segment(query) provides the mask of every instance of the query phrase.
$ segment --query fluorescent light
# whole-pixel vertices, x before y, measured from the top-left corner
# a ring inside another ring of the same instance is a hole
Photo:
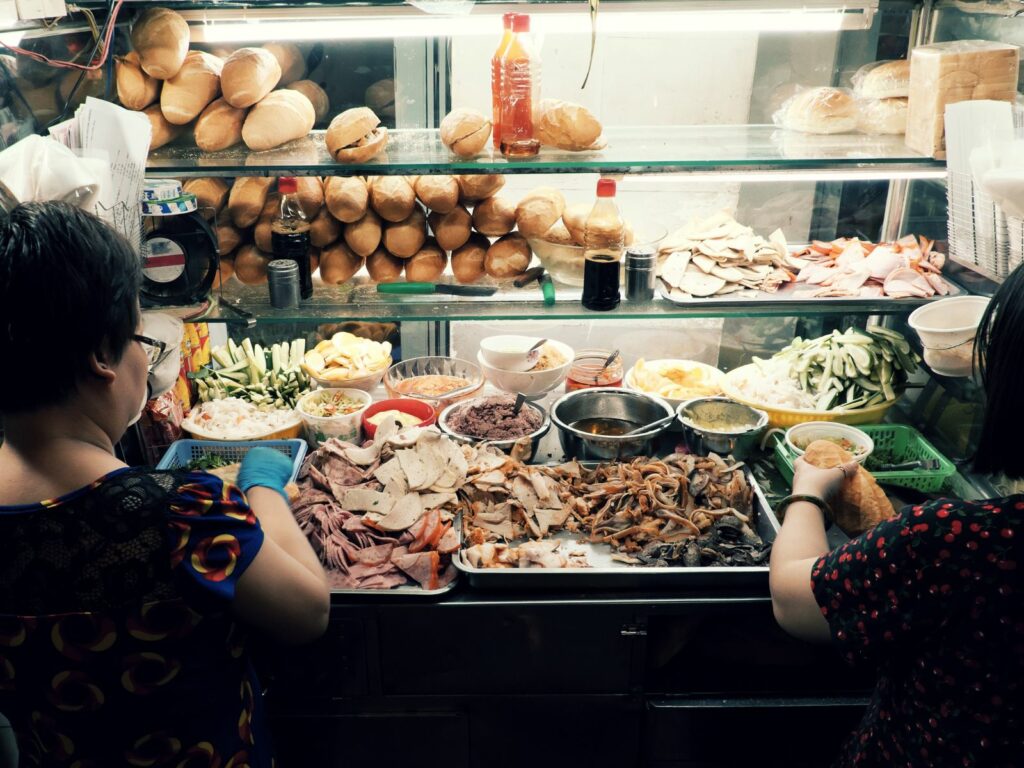
[[[684,171],[648,176],[631,176],[623,183],[631,186],[653,186],[662,185],[674,178],[683,181],[705,181],[713,183],[789,183],[843,181],[935,180],[945,180],[948,172],[943,168],[932,168],[893,170],[873,168],[858,169],[851,168],[842,170],[815,170],[733,171],[709,171],[697,170],[690,172]]]

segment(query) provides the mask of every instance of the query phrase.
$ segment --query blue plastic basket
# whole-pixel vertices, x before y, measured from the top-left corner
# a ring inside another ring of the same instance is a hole
[[[251,448],[264,447],[279,450],[293,461],[293,471],[290,480],[295,481],[301,468],[307,449],[307,443],[301,439],[226,442],[193,440],[178,440],[170,445],[167,451],[156,466],[157,470],[165,470],[181,468],[204,455],[217,455],[231,463],[240,462]]]

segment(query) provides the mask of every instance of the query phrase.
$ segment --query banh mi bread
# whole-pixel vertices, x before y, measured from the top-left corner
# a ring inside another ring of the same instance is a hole
[[[428,218],[432,232],[438,243],[444,250],[451,251],[460,247],[468,241],[471,231],[472,219],[468,211],[463,206],[458,206],[447,214],[434,213]]]
[[[401,222],[409,217],[416,206],[416,198],[415,193],[407,178],[403,176],[377,176],[369,179],[369,189],[370,205],[382,219],[392,222]]]
[[[325,182],[325,202],[332,215],[340,221],[346,223],[350,223],[358,221],[364,217],[368,209],[369,199],[369,192],[368,183],[364,177],[328,177]]]
[[[383,230],[383,223],[373,210],[368,209],[362,219],[346,225],[344,231],[344,240],[354,252],[367,258],[379,248],[382,240]]]
[[[222,255],[232,253],[241,244],[242,238],[241,232],[233,225],[229,209],[225,207],[218,214],[215,221],[215,232],[218,243],[218,250]]]
[[[194,135],[196,144],[201,150],[209,152],[225,149],[242,141],[242,129],[249,110],[236,108],[227,103],[222,97],[210,103],[200,114],[195,126]]]
[[[226,205],[230,189],[229,185],[221,177],[202,177],[190,179],[185,182],[182,188],[184,192],[196,195],[200,212],[208,219],[216,217]]]
[[[575,246],[576,244],[572,236],[563,221],[558,221],[542,235],[540,239],[550,243],[566,246]]]
[[[310,80],[299,80],[286,86],[290,90],[294,90],[301,93],[307,97],[314,108],[316,123],[320,123],[327,117],[330,107],[329,99],[326,93],[322,87],[316,83]]]
[[[543,99],[537,105],[534,112],[534,135],[543,145],[571,151],[582,151],[601,148],[605,145],[601,139],[602,125],[590,111],[580,105],[555,99]]]
[[[306,66],[305,57],[301,50],[294,43],[286,43],[273,42],[264,44],[262,48],[268,51],[277,59],[281,71],[279,86],[287,86],[304,78],[306,74]]]
[[[909,94],[910,76],[910,62],[906,60],[894,60],[868,64],[861,68],[853,77],[854,92],[858,97],[871,99],[907,98]]]
[[[412,214],[404,221],[396,223],[386,223],[383,232],[383,245],[388,252],[399,258],[408,259],[414,255],[422,249],[427,238],[427,224],[425,215],[417,206]]]
[[[455,176],[460,188],[460,201],[464,204],[478,202],[494,195],[503,187],[506,181],[504,175],[498,174],[475,174]]]
[[[480,202],[474,208],[472,216],[473,228],[482,234],[492,237],[500,237],[510,232],[516,225],[516,208],[511,202],[504,198],[496,195]]]
[[[872,528],[881,522],[895,517],[896,513],[891,502],[870,473],[858,464],[856,474],[844,481],[838,494],[833,501],[833,510],[836,524],[851,538]],[[837,468],[854,461],[853,455],[832,441],[818,440],[807,446],[803,459],[813,466],[824,469]]]
[[[321,251],[319,268],[321,280],[326,284],[342,284],[350,280],[359,270],[363,265],[364,259],[356,254],[342,241],[338,241]]]
[[[490,138],[492,125],[490,120],[477,110],[466,108],[457,108],[448,114],[442,121],[440,127],[440,138],[443,144],[458,156],[466,158],[474,156],[484,149]]]
[[[147,74],[141,67],[139,56],[136,51],[132,51],[122,57],[117,57],[115,61],[115,76],[118,99],[122,106],[130,110],[141,111],[154,102],[159,97],[161,86],[161,81]]]
[[[484,264],[485,271],[489,276],[500,279],[507,279],[517,277],[527,270],[532,258],[532,250],[524,237],[517,233],[512,233],[501,238],[489,247],[486,253]]]
[[[264,48],[245,47],[234,51],[224,63],[221,75],[221,87],[224,98],[231,105],[237,108],[251,107],[265,98],[277,85],[281,76],[281,68],[275,56]]]
[[[159,103],[148,106],[143,112],[150,121],[151,131],[150,151],[155,150],[176,139],[184,131],[185,126],[172,124],[165,119]]]
[[[297,188],[296,195],[307,220],[311,221],[316,218],[324,204],[325,198],[323,183],[319,177],[313,176],[296,176]]]
[[[546,232],[561,218],[565,208],[565,199],[558,190],[548,187],[541,187],[532,191],[522,198],[516,208],[515,213],[516,224],[520,233],[527,237],[540,237]]]
[[[311,274],[317,272],[319,265],[322,249],[315,247],[310,247],[310,268]]]
[[[584,245],[586,219],[588,218],[592,206],[585,203],[574,203],[566,206],[562,215],[562,220],[564,225],[571,237],[574,244],[581,246]]]
[[[459,186],[454,176],[446,175],[426,175],[417,177],[413,185],[416,196],[424,206],[431,211],[443,214],[451,211],[458,205],[460,193]]]
[[[332,216],[326,207],[322,207],[310,224],[310,239],[311,245],[317,248],[323,248],[337,241],[342,235],[344,225]]]
[[[214,279],[212,286],[215,290],[220,288],[234,275],[234,267],[233,254],[227,256],[223,255],[218,259],[218,272]]]
[[[406,262],[405,260],[393,256],[380,247],[366,258],[366,269],[371,279],[378,283],[388,283],[397,281],[401,278]]]
[[[267,282],[267,266],[272,258],[270,254],[259,250],[256,245],[242,245],[236,252],[234,263],[234,274],[236,278],[246,285],[256,285]]]
[[[222,60],[210,54],[199,51],[190,51],[177,74],[164,82],[160,97],[161,109],[166,119],[172,124],[181,125],[188,123],[197,118],[200,114],[220,93],[220,77],[223,65]]]
[[[478,233],[472,233],[468,241],[461,247],[453,251],[451,259],[452,270],[457,282],[465,284],[476,282],[486,274],[484,264],[487,252],[490,247],[490,242],[488,238]]]
[[[326,143],[330,153],[338,162],[366,162],[384,150],[388,140],[387,128],[380,125],[380,120],[372,110],[366,107],[359,107],[346,110],[333,118],[327,130]]]
[[[262,212],[272,183],[274,179],[266,177],[240,177],[235,180],[229,195],[228,206],[234,226],[240,229],[244,229],[254,225]]]
[[[136,19],[131,31],[131,46],[138,55],[141,67],[145,73],[159,80],[171,79],[180,70],[188,54],[190,37],[188,24],[180,14],[165,8],[156,7],[147,9]]]
[[[205,470],[208,473],[221,478],[224,483],[233,485],[237,484],[237,477],[241,466],[240,462],[221,467]],[[289,483],[285,485],[284,490],[290,502],[294,502],[298,500],[300,492],[298,486],[294,483]]]
[[[371,84],[364,92],[364,103],[376,113],[387,118],[394,118],[396,114],[395,109],[395,83],[393,79],[382,79]]]
[[[276,191],[268,194],[265,204],[253,231],[253,240],[258,249],[268,254],[273,252],[272,223],[278,216],[280,212],[280,196]]]
[[[858,110],[856,101],[848,91],[842,89],[829,87],[818,87],[804,90],[796,94],[783,105],[779,119],[779,123],[783,128],[813,134],[833,134],[854,132],[857,128]]]
[[[447,254],[432,240],[428,240],[419,251],[406,261],[405,266],[406,279],[411,282],[436,282],[443,274],[448,262]]]
[[[307,136],[312,129],[315,122],[315,112],[308,98],[297,91],[284,89],[272,92],[252,107],[243,124],[242,135],[246,146],[253,151],[262,151],[272,149],[293,140]]]

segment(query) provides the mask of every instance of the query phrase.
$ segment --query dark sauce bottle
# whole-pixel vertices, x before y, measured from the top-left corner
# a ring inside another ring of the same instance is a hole
[[[616,183],[611,179],[599,179],[597,186],[597,201],[586,221],[584,239],[584,279],[582,303],[585,308],[597,311],[608,311],[616,308],[620,301],[620,272],[623,246],[624,226],[615,203]]]
[[[272,251],[275,259],[287,259],[298,263],[299,273],[300,294],[302,299],[310,299],[313,292],[311,262],[310,224],[303,211],[297,193],[297,180],[293,177],[280,177],[278,181],[278,191],[281,198],[279,215],[271,224]]]

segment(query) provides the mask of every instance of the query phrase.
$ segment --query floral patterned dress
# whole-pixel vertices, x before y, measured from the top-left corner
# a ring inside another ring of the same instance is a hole
[[[237,582],[262,546],[263,532],[240,490],[209,474],[125,468],[104,476],[88,487],[40,504],[0,507],[0,710],[13,722],[22,766],[230,768],[270,766],[271,760],[261,708],[261,693],[244,648],[244,638],[227,611]]]
[[[812,571],[812,588],[837,644],[850,663],[870,665],[878,675],[878,684],[859,730],[846,746],[838,766],[951,766],[975,768],[1024,765],[1024,526],[1024,496],[981,502],[942,501],[905,508],[900,515],[818,559]]]

